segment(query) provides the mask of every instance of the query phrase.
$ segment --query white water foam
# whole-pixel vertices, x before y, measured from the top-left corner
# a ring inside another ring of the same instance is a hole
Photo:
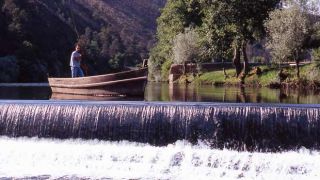
[[[29,138],[14,138],[0,137],[0,177],[13,177],[17,178],[26,177],[43,177],[43,175],[52,179],[62,177],[76,177],[97,179],[98,178],[127,179],[241,179],[320,179],[320,152],[303,149],[296,151],[277,153],[254,153],[212,149],[201,143],[197,146],[193,146],[188,143],[183,141],[179,141],[174,144],[163,147],[156,147],[146,144],[141,144],[130,142],[115,142],[91,140],[90,141],[78,140],[64,140]]]

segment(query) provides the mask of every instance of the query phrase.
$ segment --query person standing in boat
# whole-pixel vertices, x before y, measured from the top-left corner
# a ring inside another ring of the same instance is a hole
[[[72,52],[70,60],[71,73],[71,77],[73,78],[78,77],[83,77],[84,75],[83,71],[82,70],[80,64],[81,66],[81,56],[82,56],[80,52],[81,48],[80,49],[80,45],[77,44],[75,48],[75,51]]]

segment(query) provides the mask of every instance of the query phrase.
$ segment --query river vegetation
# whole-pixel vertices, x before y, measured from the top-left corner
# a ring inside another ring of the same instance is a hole
[[[320,81],[319,70],[320,24],[319,6],[316,1],[309,0],[273,0],[263,1],[241,0],[209,0],[180,0],[176,1],[168,0],[158,19],[157,44],[151,51],[150,59],[151,79],[158,81],[167,81],[171,64],[178,64],[194,63],[199,64],[210,62],[232,63],[234,68],[224,68],[220,71],[209,72],[203,71],[199,67],[197,75],[191,74],[181,76],[177,82],[193,82],[219,84],[240,84],[254,86],[278,86],[284,83],[292,85],[302,84],[317,85]],[[254,55],[256,51],[263,51],[263,55]],[[251,51],[250,56],[247,54]]]

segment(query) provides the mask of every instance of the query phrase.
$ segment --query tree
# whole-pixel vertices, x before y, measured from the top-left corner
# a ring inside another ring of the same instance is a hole
[[[184,64],[182,63],[193,61],[191,62],[196,62],[199,60],[200,48],[198,43],[199,39],[199,37],[196,31],[192,29],[193,30],[187,30],[185,31],[187,32],[178,34],[174,40],[173,47],[173,51],[174,61],[172,61],[176,64]]]
[[[114,70],[119,70],[123,69],[124,65],[124,58],[125,58],[124,54],[118,53],[114,56],[114,57],[110,59],[109,63],[111,68],[116,69]]]
[[[282,4],[283,2],[284,6],[289,7],[294,6],[298,6],[302,9],[310,14],[318,14],[320,13],[320,9],[319,2],[318,0],[282,0]]]
[[[319,21],[314,27],[314,29],[315,33],[311,36],[315,39],[319,40],[318,44],[317,42],[316,45],[318,47],[314,47],[312,53],[312,60],[316,63],[314,64],[320,65],[320,23]]]
[[[247,0],[232,0],[222,1],[222,0],[218,3],[222,3],[225,8],[221,10],[223,14],[227,14],[228,18],[226,23],[233,28],[233,37],[234,45],[233,43],[234,52],[234,56],[233,61],[237,71],[237,76],[241,75],[240,74],[239,69],[241,69],[240,56],[240,50],[242,54],[244,63],[243,66],[243,74],[246,75],[249,70],[249,66],[246,51],[247,44],[256,40],[258,40],[264,36],[265,32],[264,28],[263,23],[268,17],[268,13],[278,6],[279,0],[261,0],[257,1]]]
[[[197,26],[200,26],[201,22],[201,12],[199,0],[168,0],[165,6],[161,11],[161,16],[157,20],[158,25],[157,32],[157,39],[158,41],[155,47],[151,50],[150,57],[150,61],[149,65],[151,74],[157,72],[161,69],[163,64],[167,66],[168,62],[172,62],[173,58],[173,46],[174,38],[180,33],[184,33],[185,28]]]
[[[185,29],[189,28],[196,29],[199,33],[202,48],[201,61],[211,60],[213,58],[222,60],[230,57],[231,47],[234,48],[234,62],[237,72],[238,77],[242,69],[241,58],[241,51],[242,53],[244,62],[243,71],[245,75],[249,71],[248,61],[246,53],[246,47],[248,43],[258,40],[264,36],[265,32],[263,25],[263,21],[267,18],[270,11],[277,7],[280,0],[259,0],[257,1],[249,0],[169,0],[163,10],[161,15],[158,20],[158,33],[157,31],[158,42],[151,54],[151,65],[158,69],[166,61],[173,60],[173,39],[180,33],[185,33]]]
[[[299,79],[300,75],[299,65],[300,59],[305,43],[308,38],[310,29],[311,26],[306,13],[299,6],[295,5],[291,7],[284,9],[278,9],[270,13],[270,18],[265,24],[269,34],[267,47],[271,49],[271,54],[274,61],[278,62],[282,62],[286,61],[292,57],[296,64],[296,74]]]
[[[213,59],[217,59],[223,61],[224,63],[224,59],[230,59],[230,55],[231,53],[230,48],[233,41],[234,31],[235,33],[234,27],[230,23],[229,16],[230,12],[227,8],[227,4],[216,1],[208,2],[210,1],[201,3],[203,15],[203,23],[199,30],[200,33],[202,50],[201,57],[204,61],[209,61]]]

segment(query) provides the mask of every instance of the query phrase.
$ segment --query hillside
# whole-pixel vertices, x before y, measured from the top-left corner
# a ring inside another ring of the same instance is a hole
[[[150,48],[154,42],[156,29],[156,19],[159,15],[159,9],[164,6],[166,0],[54,0],[1,0],[0,5],[1,9],[0,14],[0,82],[28,82],[45,81],[48,76],[69,76],[69,56],[75,43],[79,40],[84,47],[84,52],[86,59],[86,64],[89,69],[89,74],[100,74],[120,69],[126,65],[134,65],[141,62],[142,58],[146,56]]]

